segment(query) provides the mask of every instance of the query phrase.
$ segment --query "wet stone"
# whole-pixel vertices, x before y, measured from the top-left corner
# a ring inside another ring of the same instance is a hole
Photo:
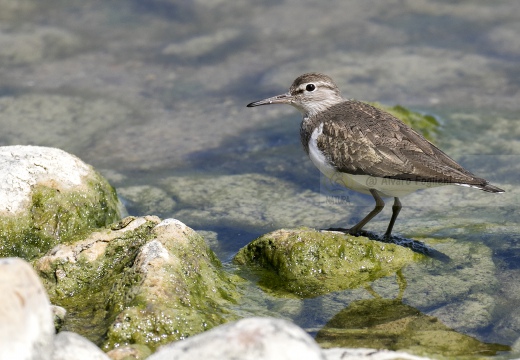
[[[44,253],[57,243],[70,241],[74,237],[95,228],[105,226],[120,218],[120,206],[115,191],[108,182],[91,167],[76,157],[56,148],[29,146],[0,146],[0,166],[5,169],[0,176],[0,256],[16,256],[31,260]]]
[[[393,244],[388,244],[362,237],[356,237],[340,233],[319,231],[304,228],[296,230],[279,230],[266,234],[255,240],[240,250],[234,259],[235,263],[263,269],[260,273],[259,285],[277,294],[292,294],[304,297],[312,297],[331,292],[365,286],[376,279],[394,274],[405,266],[421,259],[423,256],[403,247]]]
[[[155,215],[161,216],[171,214],[177,203],[163,190],[157,187],[146,185],[140,185],[138,186],[134,186],[118,188],[117,191],[118,195],[122,197],[126,207],[129,212],[132,213]]]
[[[332,318],[316,335],[316,340],[323,348],[334,348],[338,347],[359,348],[370,347],[404,351],[420,355],[427,355],[440,354],[451,357],[461,356],[470,353],[485,356],[492,356],[501,351],[508,351],[509,347],[504,345],[483,343],[475,338],[459,333],[439,321],[436,317],[427,315],[413,307],[403,303],[401,299],[389,299],[375,298],[370,299],[354,301]]]
[[[191,336],[223,323],[238,318],[231,309],[240,296],[235,286],[233,277],[223,272],[220,262],[207,246],[202,237],[178,220],[168,219],[161,221],[158,217],[148,216],[139,218],[125,218],[119,225],[92,233],[87,238],[68,245],[60,244],[45,256],[35,262],[35,267],[41,276],[53,302],[68,310],[61,330],[73,331],[84,335],[106,351],[129,345],[142,345],[153,351],[159,345]]]
[[[302,191],[293,183],[270,176],[252,173],[248,174],[212,176],[180,176],[167,178],[163,182],[165,189],[179,205],[180,210],[174,213],[175,217],[184,219],[193,226],[199,227],[218,226],[223,223],[232,224],[242,228],[257,228],[291,226],[318,226],[322,224],[330,224],[347,216],[352,210],[349,204],[341,201],[337,203],[329,202],[327,198],[319,193],[308,190]],[[312,212],[307,211],[312,207]]]

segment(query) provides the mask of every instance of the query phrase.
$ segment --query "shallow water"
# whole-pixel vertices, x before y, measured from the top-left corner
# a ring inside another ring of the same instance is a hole
[[[346,191],[327,199],[323,180],[302,151],[298,134],[300,115],[292,108],[280,106],[246,109],[246,103],[286,91],[293,79],[303,72],[320,71],[333,76],[346,97],[403,106],[437,116],[443,125],[436,144],[472,171],[506,189],[506,194],[496,196],[470,189],[449,187],[416,193],[402,199],[404,207],[395,228],[397,234],[435,244],[481,244],[491,250],[493,291],[476,287],[460,294],[448,294],[446,303],[424,303],[418,301],[411,270],[402,300],[459,332],[483,341],[511,345],[520,337],[520,314],[516,306],[520,301],[520,227],[518,223],[520,132],[518,121],[520,82],[520,9],[516,0],[495,2],[473,1],[331,1],[324,3],[291,0],[280,3],[271,1],[241,2],[224,0],[212,3],[159,0],[107,2],[86,0],[12,1],[0,0],[0,101],[1,145],[32,144],[58,147],[75,154],[101,171],[127,200],[131,215],[153,214],[177,218],[204,234],[221,259],[227,264],[238,249],[263,233],[282,227],[305,226],[323,228],[352,224],[372,208],[372,198]],[[303,301],[265,297],[258,288],[241,310],[249,314],[266,314],[291,318],[313,335],[349,303],[373,296],[361,288]],[[367,227],[373,231],[383,232],[391,211],[387,209]],[[382,293],[395,298],[395,280],[387,278]],[[486,304],[474,313],[460,309],[470,302]],[[520,344],[511,352],[499,356],[510,357],[520,354]],[[443,269],[435,265],[429,275]]]

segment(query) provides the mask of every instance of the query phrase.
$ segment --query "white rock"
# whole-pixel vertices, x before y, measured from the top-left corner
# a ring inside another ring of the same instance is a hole
[[[288,321],[274,318],[247,318],[235,322],[226,324],[185,340],[175,342],[160,348],[157,352],[148,358],[148,360],[226,360],[230,359],[253,360],[273,359],[282,360],[304,360],[325,359],[319,346],[305,331]]]
[[[59,190],[66,190],[83,185],[83,177],[92,172],[92,168],[78,158],[59,149],[53,148],[33,146],[5,146],[0,148],[0,168],[10,170],[0,172],[0,214],[13,215],[20,211],[31,199],[32,187],[37,184],[46,184]]]
[[[0,307],[0,359],[33,360],[48,360],[52,352],[54,332],[53,318],[48,298],[42,284],[30,264],[19,258],[2,258],[0,262],[0,292],[1,296]]]
[[[87,339],[73,332],[63,331],[56,336],[54,343],[55,350],[53,354],[52,360],[111,360],[108,356],[93,343]]]
[[[329,349],[323,350],[324,355],[325,353],[326,360],[429,360],[429,358],[420,357],[412,355],[402,352],[396,352],[388,350],[381,350],[361,348],[356,349],[340,348]]]

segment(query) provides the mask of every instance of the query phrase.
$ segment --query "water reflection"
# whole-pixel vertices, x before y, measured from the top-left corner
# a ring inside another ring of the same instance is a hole
[[[491,356],[511,349],[508,345],[482,342],[475,338],[455,331],[444,324],[435,317],[427,315],[402,301],[403,288],[398,297],[394,299],[384,299],[371,290],[375,298],[353,301],[347,307],[336,314],[316,335],[316,341],[324,348],[342,347],[355,348],[369,348],[399,350],[403,350],[420,355],[440,355],[459,358],[468,354],[480,356]]]

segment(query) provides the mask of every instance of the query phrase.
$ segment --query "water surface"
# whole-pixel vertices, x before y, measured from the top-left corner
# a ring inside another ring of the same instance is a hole
[[[334,77],[346,97],[404,107],[437,116],[442,125],[436,144],[472,171],[506,189],[506,194],[495,196],[470,189],[451,187],[428,190],[405,197],[395,231],[403,236],[441,244],[448,253],[451,247],[477,246],[488,256],[493,289],[474,286],[459,294],[447,294],[445,303],[421,301],[429,294],[419,291],[424,270],[404,270],[410,289],[404,291],[403,302],[433,317],[455,330],[484,342],[514,345],[520,335],[520,286],[520,240],[518,223],[520,132],[518,121],[520,81],[520,7],[515,0],[497,2],[424,0],[420,1],[331,1],[324,3],[290,0],[282,2],[140,0],[103,2],[91,0],[0,1],[0,101],[1,145],[30,144],[58,147],[75,154],[101,171],[127,200],[131,215],[157,214],[162,217],[174,217],[203,232],[223,262],[228,263],[237,250],[261,234],[282,227],[346,227],[372,208],[372,198],[347,191],[331,202],[323,194],[323,180],[302,151],[298,133],[300,115],[290,107],[277,106],[247,109],[246,103],[286,91],[293,79],[304,72],[319,71]],[[242,308],[245,313],[289,317],[314,335],[330,320],[353,301],[374,297],[363,288],[307,300],[265,298],[260,288]],[[383,232],[391,211],[387,209],[370,224],[370,230]],[[396,279],[385,279],[380,290],[388,298],[396,297]],[[435,265],[429,275],[437,271],[460,280],[464,276]],[[520,344],[501,357],[519,356]],[[473,303],[482,305],[472,312],[465,307]]]

